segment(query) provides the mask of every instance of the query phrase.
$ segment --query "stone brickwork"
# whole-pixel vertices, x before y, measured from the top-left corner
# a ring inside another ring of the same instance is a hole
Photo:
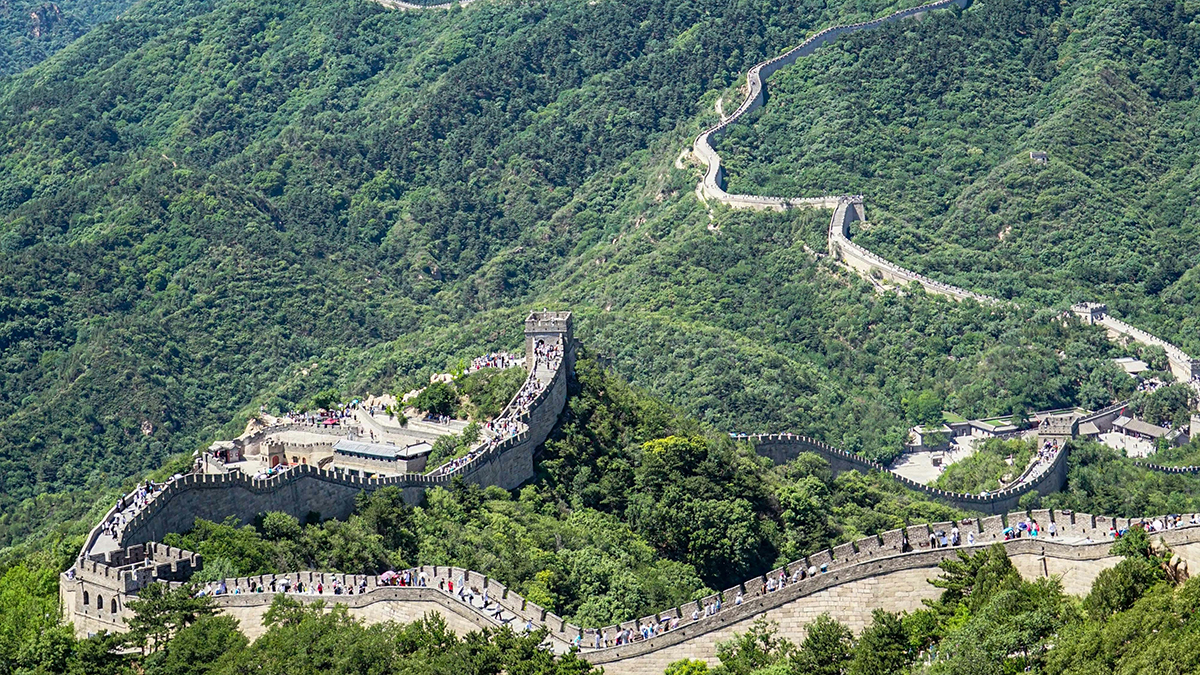
[[[95,633],[101,630],[120,631],[125,629],[123,618],[128,615],[126,601],[148,585],[159,582],[182,582],[190,578],[193,573],[201,568],[200,555],[155,542],[148,542],[117,550],[83,556],[71,570],[60,578],[60,604],[65,615],[73,621],[79,634]]]

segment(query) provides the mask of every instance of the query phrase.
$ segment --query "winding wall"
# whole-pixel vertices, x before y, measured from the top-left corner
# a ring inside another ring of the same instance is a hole
[[[584,658],[614,675],[659,675],[669,663],[684,657],[716,662],[716,644],[748,629],[753,621],[762,617],[780,623],[781,635],[799,643],[809,622],[825,612],[857,631],[870,623],[872,610],[913,611],[939,592],[927,582],[939,574],[938,562],[957,556],[959,551],[1002,543],[1018,570],[1027,578],[1058,576],[1068,594],[1085,594],[1098,574],[1120,560],[1109,554],[1108,528],[1128,528],[1135,520],[1041,510],[950,522],[915,525],[822,550],[709,597],[617,625],[596,629],[580,627],[524,598],[485,575],[459,568],[427,566],[412,569],[415,576],[424,574],[427,585],[414,587],[380,586],[375,576],[305,572],[224,580],[228,592],[215,598],[220,611],[239,619],[250,636],[262,634],[261,620],[276,594],[256,591],[284,578],[313,587],[320,582],[326,591],[287,594],[302,601],[345,605],[350,614],[368,622],[411,621],[432,610],[442,614],[457,633],[508,624],[518,630],[526,626],[547,629],[549,645],[559,653],[578,645]],[[110,552],[106,560],[89,560],[78,568],[79,585],[64,593],[65,601],[80,602],[85,582],[93,595],[121,590],[121,608],[129,593],[155,580],[177,581],[194,555],[171,548],[174,560],[153,570],[125,570],[116,566],[125,561],[120,552]],[[121,614],[85,606],[72,615],[79,630],[122,629]],[[1186,526],[1155,534],[1186,559],[1200,548],[1200,526]],[[1057,526],[1057,536],[1006,538],[1005,529],[1031,516],[1046,528],[1051,521]],[[970,535],[973,544],[958,547],[933,545],[929,534],[948,531],[958,526],[965,542]],[[639,629],[676,621],[676,627],[642,638]],[[611,642],[620,630],[628,630],[635,639],[620,646]],[[364,590],[351,595],[333,595],[333,584]],[[470,595],[449,592],[445,583],[453,581],[457,592],[469,588]],[[767,582],[783,578],[785,583],[769,588]],[[99,583],[88,575],[103,574]],[[167,549],[151,543],[146,549]],[[605,641],[597,648],[597,634]]]
[[[974,536],[976,547],[1001,541],[1024,576],[1061,575],[1068,593],[1086,593],[1098,572],[1116,563],[1101,535],[1109,528],[1128,526],[1129,520],[1041,510],[1030,514],[1043,523],[1056,522],[1059,539],[1004,539],[1004,528],[1028,514],[1011,512],[1021,495],[1036,490],[1043,494],[1061,488],[1067,471],[1065,451],[1042,476],[1019,488],[982,497],[944,492],[897,476],[905,485],[962,508],[995,514],[981,519],[913,526],[850,542],[809,556],[713,596],[643,618],[600,629],[586,629],[566,621],[478,573],[455,568],[421,567],[431,585],[405,588],[379,586],[376,577],[309,572],[278,576],[364,588],[366,592],[347,596],[300,594],[302,601],[325,600],[345,604],[354,615],[369,621],[410,621],[431,610],[444,614],[457,632],[516,622],[548,629],[552,646],[560,651],[578,643],[585,658],[614,675],[657,675],[679,657],[715,661],[716,643],[746,629],[761,616],[780,622],[783,636],[799,642],[807,623],[826,611],[857,630],[868,624],[874,607],[900,612],[918,608],[935,590],[925,582],[938,574],[937,563],[956,555],[960,549],[934,546],[929,535],[959,526]],[[402,489],[408,501],[416,501],[426,488],[450,483],[451,475],[410,475],[380,479],[355,477],[303,465],[261,482],[240,474],[187,476],[170,484],[121,531],[120,544],[148,542],[190,528],[196,517],[219,521],[232,514],[245,521],[264,511],[283,511],[303,519],[313,510],[325,517],[347,517],[358,494],[392,484]],[[920,284],[932,293],[989,303],[999,300],[935,281],[889,262],[848,240],[850,222],[864,217],[861,197],[785,198],[726,194],[724,173],[712,144],[729,125],[765,102],[764,80],[780,68],[845,34],[954,5],[965,7],[970,0],[943,0],[872,21],[826,29],[783,55],[757,65],[747,74],[749,96],[731,117],[698,137],[693,151],[708,167],[698,189],[701,196],[738,208],[785,208],[795,206],[835,209],[829,232],[831,252],[852,268],[896,282]],[[64,608],[80,630],[99,628],[123,629],[124,599],[147,583],[173,580],[194,569],[187,552],[168,550],[179,561],[142,570],[119,570],[117,551],[88,555],[100,528],[92,531],[75,568],[64,574],[59,586]],[[490,449],[458,475],[470,482],[513,489],[533,475],[532,452],[545,438],[566,401],[566,368],[560,368],[531,409],[527,431]],[[835,471],[886,468],[813,439],[791,435],[746,436],[760,453],[782,463],[802,452],[814,452],[828,459]],[[254,590],[270,584],[270,577],[225,580],[230,593],[217,597],[221,611],[241,619],[249,635],[261,632],[261,618],[274,596]],[[679,620],[678,627],[627,644],[597,647],[596,638]],[[443,591],[440,582],[456,579],[477,594],[487,591],[490,608]],[[1200,542],[1200,526],[1164,532],[1166,543],[1186,548]],[[88,604],[88,588],[117,594],[110,611]],[[404,9],[446,8],[471,2],[417,5],[395,0],[379,0],[386,6]],[[789,580],[771,592],[765,584],[776,578]]]
[[[900,11],[875,20],[827,28],[813,35],[799,45],[776,57],[756,64],[747,73],[747,97],[735,111],[720,123],[702,132],[693,144],[693,153],[707,168],[698,189],[702,197],[711,199],[735,208],[782,209],[792,206],[823,208],[835,208],[840,202],[840,196],[827,196],[808,198],[791,198],[756,195],[738,195],[725,192],[725,172],[714,146],[729,127],[745,115],[763,106],[766,99],[765,80],[780,69],[795,62],[798,58],[812,54],[817,49],[845,34],[872,29],[891,22],[920,15],[926,12],[955,5],[965,8],[972,0],[940,0],[932,3]]]
[[[932,279],[887,260],[850,240],[850,224],[865,219],[862,196],[793,198],[727,193],[725,172],[714,146],[730,126],[766,103],[766,79],[783,67],[848,33],[876,28],[887,23],[917,16],[953,5],[966,9],[972,0],[941,0],[922,6],[900,11],[876,20],[822,30],[783,54],[755,65],[747,73],[747,96],[735,112],[716,125],[702,132],[693,143],[693,155],[705,165],[705,173],[697,187],[697,193],[704,199],[710,199],[734,208],[781,209],[792,207],[829,208],[835,210],[828,231],[829,253],[847,267],[868,278],[878,278],[900,285],[919,284],[928,292],[960,301],[969,299],[985,304],[1001,304],[1002,300]],[[1161,346],[1166,350],[1173,374],[1181,381],[1190,382],[1200,391],[1200,361],[1194,360],[1177,346],[1110,316],[1104,316],[1099,321],[1114,339],[1123,336],[1145,344]]]
[[[1066,483],[1068,468],[1068,450],[1058,452],[1050,466],[1034,478],[1010,489],[990,493],[986,496],[952,492],[931,487],[891,471],[882,465],[815,439],[792,434],[768,434],[764,435],[740,435],[735,438],[749,440],[760,455],[765,456],[780,464],[793,460],[801,453],[808,452],[815,453],[827,460],[835,473],[852,470],[886,472],[910,489],[923,493],[935,500],[965,510],[995,515],[1017,510],[1022,496],[1032,492],[1045,495],[1061,490]]]

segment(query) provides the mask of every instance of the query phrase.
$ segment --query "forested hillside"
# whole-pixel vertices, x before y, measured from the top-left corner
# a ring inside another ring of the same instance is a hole
[[[111,19],[131,4],[130,0],[5,0],[0,6],[0,77],[16,73],[36,64],[68,45],[98,23]]]
[[[883,460],[897,453],[905,429],[943,408],[979,415],[1111,401],[1125,385],[1105,359],[1118,353],[1097,330],[1061,325],[1051,310],[958,306],[919,295],[883,295],[821,259],[827,213],[718,213],[719,232],[692,194],[697,172],[672,163],[748,64],[781,50],[821,26],[894,10],[889,2],[792,6],[649,1],[630,3],[479,3],[446,12],[396,12],[371,3],[148,0],[2,87],[0,94],[4,149],[0,174],[0,346],[4,356],[0,382],[0,542],[16,541],[34,528],[79,517],[100,493],[174,456],[236,433],[250,411],[304,405],[322,391],[338,397],[407,386],[463,358],[516,344],[526,309],[550,305],[575,310],[581,338],[632,381],[725,431],[797,431]]]
[[[856,240],[881,255],[932,276],[990,294],[1044,305],[1089,299],[1105,301],[1116,313],[1194,353],[1200,352],[1196,318],[1200,221],[1196,92],[1200,76],[1200,4],[1186,0],[1051,1],[1001,0],[853,35],[782,72],[770,81],[770,102],[752,125],[737,125],[720,148],[735,191],[804,195],[848,192],[866,194],[870,226]],[[1049,163],[1032,163],[1030,151],[1047,151]]]
[[[73,486],[107,484],[193,448],[262,392],[322,356],[353,351],[431,327],[450,327],[483,310],[517,304],[547,290],[537,282],[574,248],[605,237],[595,224],[555,216],[585,179],[615,164],[691,116],[708,85],[732,80],[746,50],[759,56],[785,44],[826,14],[816,10],[782,11],[666,3],[485,3],[462,12],[396,12],[369,2],[171,1],[141,2],[120,21],[102,26],[47,63],[8,82],[0,93],[4,149],[0,185],[4,365],[0,393],[5,513],[12,500]],[[467,332],[475,349],[493,348],[498,335]],[[444,366],[446,354],[429,347],[422,352]]]

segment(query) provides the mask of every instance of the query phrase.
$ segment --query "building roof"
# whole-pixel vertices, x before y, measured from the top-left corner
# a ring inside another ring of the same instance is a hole
[[[1149,369],[1149,365],[1144,361],[1131,357],[1123,357],[1114,359],[1113,360],[1114,363],[1119,366],[1128,374],[1132,376],[1136,375]]]
[[[1101,433],[1099,428],[1092,422],[1084,422],[1079,425],[1078,433],[1083,436],[1090,437],[1097,436]]]
[[[1114,427],[1122,428],[1131,431],[1156,438],[1162,437],[1168,433],[1168,430],[1160,426],[1154,425],[1138,419],[1122,416],[1113,421]]]
[[[390,461],[401,459],[411,459],[429,453],[432,449],[432,445],[426,442],[420,442],[405,446],[399,446],[389,443],[385,444],[364,442],[345,439],[339,439],[334,446],[334,453]]]

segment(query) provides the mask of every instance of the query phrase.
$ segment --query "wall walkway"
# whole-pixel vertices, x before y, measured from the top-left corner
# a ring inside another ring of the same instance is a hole
[[[582,628],[531,602],[485,575],[455,567],[424,566],[412,569],[414,577],[425,577],[425,586],[401,587],[379,585],[377,577],[308,572],[225,579],[226,593],[215,597],[220,611],[239,619],[252,638],[264,632],[260,622],[276,593],[258,591],[286,579],[305,583],[311,589],[321,582],[324,592],[287,593],[300,601],[345,605],[351,615],[370,622],[415,620],[427,612],[436,611],[460,634],[486,627],[547,628],[549,645],[559,653],[578,646],[583,657],[614,675],[660,675],[668,663],[686,657],[716,662],[716,643],[744,631],[759,617],[779,622],[782,636],[800,642],[807,624],[826,611],[858,632],[871,622],[871,610],[913,611],[938,592],[926,582],[940,574],[938,563],[959,553],[1001,542],[1024,577],[1058,576],[1068,594],[1085,594],[1098,574],[1120,561],[1109,553],[1108,528],[1123,529],[1138,521],[1059,511],[1039,510],[902,528],[823,550],[708,597],[641,618],[602,628]],[[79,568],[80,579],[98,570],[104,573],[104,589],[137,587],[155,579],[153,574],[116,569],[121,556],[109,553],[112,568],[97,560]],[[1184,526],[1153,534],[1186,558],[1199,552],[1200,526]],[[74,616],[77,628],[121,630],[120,616],[86,606]],[[1006,538],[1005,529],[1031,517],[1045,528],[1053,521],[1057,536]],[[930,534],[949,531],[958,526],[964,546],[942,546],[930,541]],[[167,581],[174,582],[180,577],[175,565],[158,565]],[[350,595],[333,595],[334,585],[362,590]],[[619,631],[628,631],[632,641],[614,644]],[[66,591],[71,600],[78,600],[83,586]],[[173,549],[176,558],[187,559],[188,553]],[[642,627],[653,628],[649,637],[642,638]],[[89,581],[93,596],[101,586]]]

